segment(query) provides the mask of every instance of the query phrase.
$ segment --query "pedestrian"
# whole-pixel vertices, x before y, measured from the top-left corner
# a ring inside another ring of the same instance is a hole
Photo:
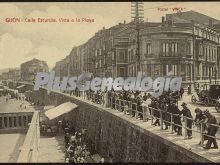
[[[167,121],[168,117],[167,116],[167,109],[166,105],[165,98],[162,98],[160,106],[160,108],[162,111],[162,118],[164,121],[165,126],[165,130],[168,130],[169,123]]]
[[[192,94],[191,93],[191,83],[188,87],[188,95]]]
[[[145,102],[148,98],[148,96],[146,92],[145,93],[143,97],[143,99]]]
[[[65,133],[64,139],[65,141],[65,148],[67,148],[70,141],[70,137],[69,133]]]
[[[204,121],[204,122],[206,125],[207,129],[208,141],[205,147],[203,148],[206,149],[210,149],[212,144],[215,145],[211,148],[215,149],[218,149],[218,146],[215,138],[216,132],[217,134],[218,127],[212,125],[216,125],[217,123],[216,117],[213,115],[207,110],[205,110],[204,114],[206,118]],[[211,137],[208,136],[213,136]]]
[[[155,105],[153,108],[154,108],[153,115],[155,116],[156,120],[153,125],[158,126],[156,125],[160,126],[160,120],[159,122],[160,114],[159,107],[159,103],[156,99],[155,102],[154,106]]]
[[[204,121],[206,117],[204,114],[204,113],[200,108],[196,108],[195,110],[196,116],[194,120],[195,125],[198,127],[199,131],[201,131],[201,127],[203,126],[203,130],[207,129],[205,128],[205,124],[202,125],[202,124]],[[203,136],[204,140],[207,140],[207,136]],[[201,141],[200,140],[199,145],[201,145]]]
[[[181,112],[178,107],[175,103],[175,100],[170,100],[171,104],[171,109],[172,109],[171,111],[173,114],[174,130],[176,133],[177,131],[177,135],[181,135],[182,137],[182,127],[181,116]]]
[[[187,105],[184,101],[181,106],[183,107],[183,108],[182,112],[181,112],[183,116],[184,116],[186,120],[183,121],[188,123],[186,124],[187,126],[187,133],[188,139],[192,139],[192,126],[193,120],[190,119],[193,119],[191,112],[187,106]]]
[[[181,87],[180,92],[180,98],[182,99],[184,93],[184,89],[185,88]]]

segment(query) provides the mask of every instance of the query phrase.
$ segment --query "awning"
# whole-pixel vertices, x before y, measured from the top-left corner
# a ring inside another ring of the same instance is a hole
[[[24,87],[26,85],[21,85],[15,88],[17,88],[18,89]]]
[[[67,103],[64,103],[60,105],[45,112],[45,114],[49,119],[50,120],[54,119],[64,114],[69,112],[78,107],[79,106],[75,104],[70,102],[65,102]]]

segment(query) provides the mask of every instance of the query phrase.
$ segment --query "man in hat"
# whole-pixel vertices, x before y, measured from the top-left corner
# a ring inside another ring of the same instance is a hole
[[[207,135],[210,136],[214,136],[212,137],[207,137],[208,139],[208,141],[205,147],[203,148],[206,149],[210,149],[212,144],[214,145],[213,148],[216,149],[218,148],[218,146],[215,138],[214,138],[217,132],[218,128],[219,127],[213,126],[213,125],[217,124],[217,120],[216,120],[215,116],[208,112],[210,111],[206,110],[205,109],[204,114],[206,116],[206,120],[205,118],[204,123],[206,124],[207,128]]]
[[[184,117],[186,117],[186,121],[185,119],[184,122],[187,122],[187,129],[188,127],[187,132],[188,139],[192,139],[192,130],[188,130],[191,129],[192,129],[192,126],[193,120],[190,119],[193,119],[191,112],[187,106],[187,105],[184,101],[181,106],[183,107],[183,108],[182,112],[181,112]]]
[[[173,117],[174,124],[177,124],[175,125],[174,126],[174,131],[177,132],[177,135],[182,135],[182,129],[181,125],[182,127],[181,118],[181,112],[176,104],[176,101],[173,99],[170,100],[172,112],[174,114]]]
[[[160,109],[158,100],[155,99],[155,103],[153,109],[154,107],[153,114],[156,119],[156,120],[153,125],[158,126],[156,125],[160,126],[160,122],[159,117],[160,119],[160,114],[159,107]]]
[[[202,127],[201,123],[203,123],[206,118],[206,116],[205,116],[203,111],[199,108],[196,108],[195,111],[196,116],[195,117],[194,122],[196,126],[197,126],[200,131],[201,131],[201,125]],[[207,138],[208,137],[204,136],[204,140],[207,140]],[[205,127],[205,126],[205,124],[203,130],[207,129]],[[201,142],[201,140],[199,143],[200,146]]]

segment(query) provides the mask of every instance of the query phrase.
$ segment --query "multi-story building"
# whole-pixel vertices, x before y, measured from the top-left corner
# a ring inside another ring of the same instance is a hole
[[[2,80],[7,80],[9,76],[8,77],[8,72],[3,72],[2,75]]]
[[[171,14],[167,14],[166,17],[162,17],[162,22],[145,22],[140,25],[140,39],[139,43],[140,47],[140,52],[138,57],[137,54],[137,35],[134,23],[121,23],[108,29],[104,28],[98,32],[84,44],[73,48],[69,55],[63,60],[63,64],[57,63],[55,68],[57,67],[66,72],[61,74],[69,73],[67,74],[76,76],[84,72],[90,72],[97,76],[114,77],[112,78],[119,77],[136,76],[139,69],[144,72],[146,76],[150,76],[154,78],[161,76],[179,76],[183,77],[183,81],[192,83],[196,81],[203,82],[209,82],[214,79],[220,79],[220,49],[219,45],[220,41],[220,21],[193,11]]]
[[[30,82],[34,81],[35,77],[38,72],[48,72],[49,70],[47,63],[45,61],[41,61],[37,59],[33,59],[31,60],[21,64],[20,68],[21,70],[21,80],[25,81],[29,81]]]
[[[21,69],[9,69],[8,74],[8,79],[18,81],[21,79],[20,70]]]
[[[1,76],[1,79],[5,80],[9,80],[18,81],[21,79],[20,73],[20,69],[16,69],[18,68],[14,69],[10,69],[6,72],[3,72]]]

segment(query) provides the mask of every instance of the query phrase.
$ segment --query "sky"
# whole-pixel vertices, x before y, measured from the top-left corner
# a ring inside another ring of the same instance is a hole
[[[54,67],[56,62],[64,58],[68,55],[73,47],[84,43],[96,33],[96,32],[104,27],[108,28],[124,21],[129,22],[131,21],[131,2],[58,2],[54,3],[38,2],[23,2],[21,3],[0,3],[0,69],[19,67],[21,63],[29,60],[35,58],[46,61],[50,68]],[[183,8],[182,12],[193,10],[220,20],[220,2],[144,2],[144,20],[150,22],[156,22],[161,21],[161,17],[169,13],[176,13],[171,9],[175,7]],[[42,22],[37,22],[38,18],[45,19],[50,18],[58,20],[61,18],[65,19],[74,20],[74,22]],[[10,18],[17,18],[21,20],[21,22],[6,22]],[[33,18],[36,22],[25,22],[25,18],[29,19]],[[82,22],[83,18],[90,20],[94,20],[94,22]],[[167,11],[158,10],[158,8],[163,9],[168,8]],[[81,20],[81,22],[76,22],[76,18]]]

